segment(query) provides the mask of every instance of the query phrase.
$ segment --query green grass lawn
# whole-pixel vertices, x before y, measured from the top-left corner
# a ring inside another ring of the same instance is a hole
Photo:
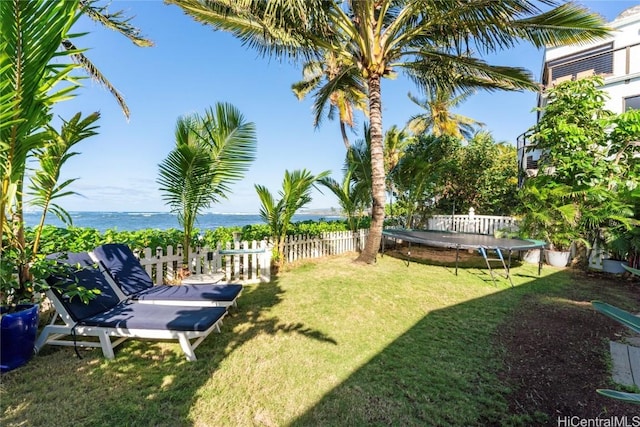
[[[508,421],[507,390],[497,379],[502,350],[490,344],[496,327],[517,308],[522,295],[562,289],[570,283],[571,272],[546,267],[538,278],[537,266],[524,264],[513,269],[514,290],[502,278],[495,287],[482,265],[465,267],[455,276],[452,268],[414,263],[407,267],[404,261],[384,255],[373,267],[353,264],[354,254],[302,263],[281,273],[271,283],[247,286],[236,307],[226,319],[221,334],[211,334],[196,351],[198,362],[186,363],[177,343],[131,340],[116,348],[116,360],[106,361],[99,350],[81,351],[82,359],[76,357],[72,348],[47,347],[26,366],[2,376],[0,403],[3,426],[73,425],[78,426],[151,425],[155,426],[346,425],[481,425]]]

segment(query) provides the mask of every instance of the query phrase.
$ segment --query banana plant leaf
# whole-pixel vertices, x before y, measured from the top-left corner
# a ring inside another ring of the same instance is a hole
[[[619,308],[603,302],[599,301],[593,301],[592,304],[595,309],[599,312],[602,313],[628,327],[634,331],[640,334],[640,317],[632,314],[626,311]]]
[[[614,390],[606,389],[598,389],[597,392],[602,395],[619,400],[631,403],[640,404],[640,393],[634,393],[622,392]]]
[[[640,333],[640,317],[618,308],[609,304],[598,301],[593,301],[592,304],[597,311],[610,317],[637,332]],[[636,393],[629,393],[606,389],[598,389],[597,392],[602,395],[630,403],[640,404],[640,394]]]
[[[626,265],[623,265],[623,269],[624,267],[625,269],[633,274],[640,276],[640,269],[638,269],[632,268]]]

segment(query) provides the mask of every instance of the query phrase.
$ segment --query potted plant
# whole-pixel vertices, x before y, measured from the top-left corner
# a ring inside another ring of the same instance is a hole
[[[546,262],[550,265],[558,267],[563,267],[568,265],[571,259],[571,247],[574,242],[580,238],[573,230],[564,228],[563,230],[556,230],[554,233],[550,234],[548,240],[550,243],[549,249],[545,250],[545,256]]]
[[[0,372],[9,371],[25,364],[32,357],[39,321],[39,306],[37,302],[41,293],[44,289],[44,282],[38,273],[47,270],[42,268],[42,264],[34,265],[30,270],[34,272],[32,279],[21,283],[17,273],[20,266],[24,264],[23,255],[15,248],[5,248],[0,266]]]
[[[633,230],[628,230],[621,227],[614,227],[603,231],[604,237],[602,243],[605,255],[602,260],[602,271],[614,274],[621,274],[625,272],[624,266],[628,264],[628,259],[633,249],[632,244]]]
[[[579,207],[567,197],[570,193],[568,187],[561,185],[537,185],[545,178],[541,178],[537,181],[531,180],[526,183],[519,196],[522,216],[520,223],[520,237],[526,239],[534,239],[548,242],[549,246],[545,253],[547,263],[554,266],[565,266],[569,263],[571,254],[571,247],[574,242],[582,240],[578,229]]]

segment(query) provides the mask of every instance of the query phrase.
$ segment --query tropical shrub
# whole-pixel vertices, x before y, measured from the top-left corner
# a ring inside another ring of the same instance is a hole
[[[517,189],[517,174],[516,151],[514,147],[496,142],[489,132],[481,132],[476,134],[466,145],[459,139],[449,136],[422,135],[416,138],[416,142],[409,146],[391,174],[391,178],[397,191],[397,201],[394,207],[399,212],[406,212],[406,226],[421,227],[433,213],[450,214],[454,211],[459,212],[467,212],[472,206],[478,213],[493,215],[509,215],[514,211]]]
[[[541,151],[538,176],[527,178],[519,195],[523,217],[521,229],[531,237],[547,239],[554,246],[566,247],[571,241],[593,242],[597,241],[606,242],[607,234],[630,231],[638,222],[637,201],[632,200],[634,192],[640,185],[639,165],[640,160],[637,156],[637,142],[640,137],[640,111],[630,111],[617,115],[605,109],[606,93],[601,89],[602,79],[597,77],[565,82],[549,91],[546,105],[538,110],[542,113],[540,121],[530,130],[534,148]]]

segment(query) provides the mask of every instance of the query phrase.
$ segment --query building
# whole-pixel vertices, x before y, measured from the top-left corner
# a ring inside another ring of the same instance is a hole
[[[613,29],[612,36],[588,45],[570,45],[546,48],[544,55],[541,76],[542,89],[538,96],[538,107],[543,107],[546,102],[546,89],[567,80],[573,80],[595,75],[601,76],[604,80],[602,89],[610,95],[604,107],[618,114],[631,108],[640,110],[640,4],[624,11],[608,25]],[[536,175],[541,152],[536,151],[526,132],[517,138],[519,168],[526,173],[521,174],[521,185],[524,177]]]

